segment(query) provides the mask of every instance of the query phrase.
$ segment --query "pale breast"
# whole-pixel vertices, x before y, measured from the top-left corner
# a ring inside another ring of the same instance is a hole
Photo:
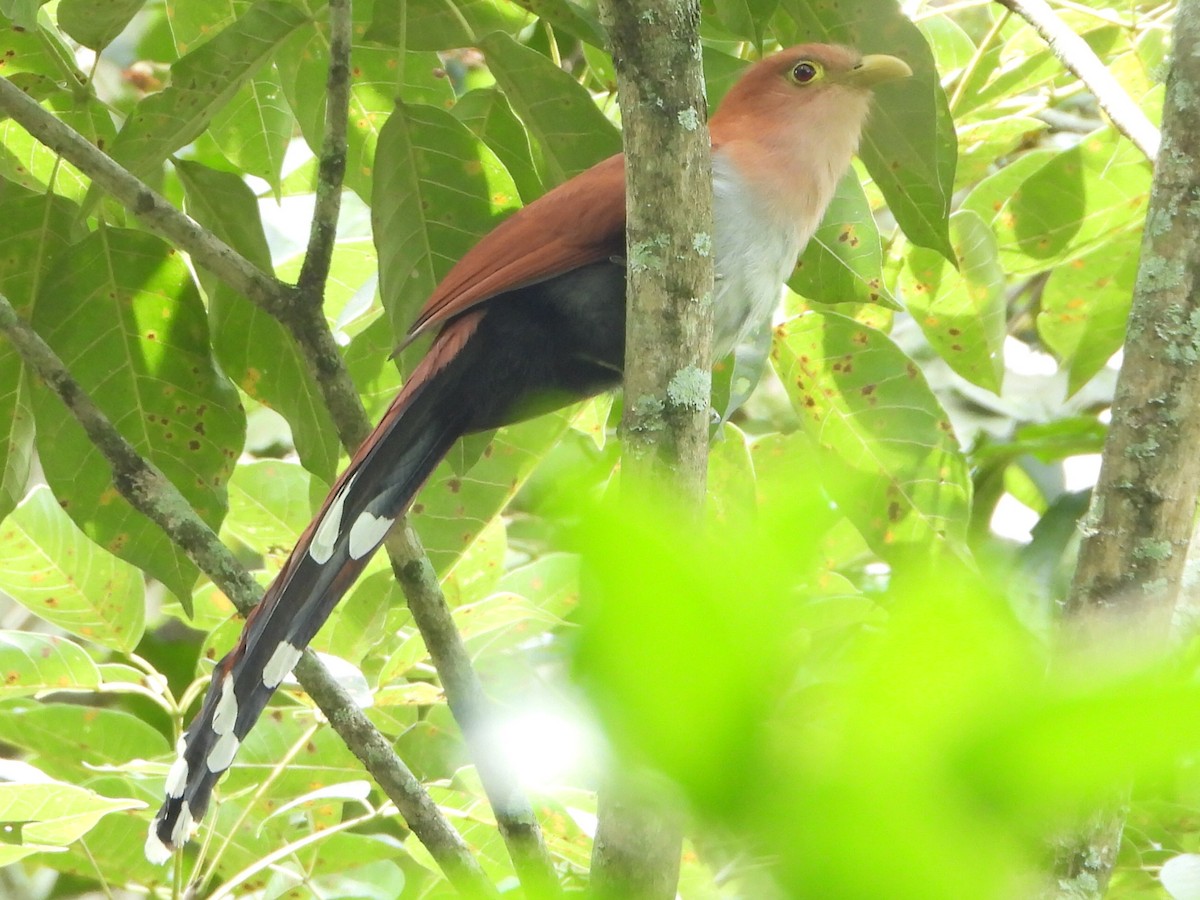
[[[716,277],[714,311],[714,359],[720,359],[771,316],[780,299],[782,286],[795,264],[798,254],[811,236],[811,229],[802,230],[799,222],[765,222],[764,206],[740,181],[733,167],[717,153],[713,159],[714,181],[714,216]]]

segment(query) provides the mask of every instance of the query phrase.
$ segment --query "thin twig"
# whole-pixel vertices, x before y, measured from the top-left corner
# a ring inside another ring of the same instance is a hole
[[[318,305],[322,303],[334,249],[348,148],[347,137],[350,91],[350,59],[352,35],[352,13],[351,0],[332,0],[328,5],[330,28],[330,63],[327,81],[324,135],[319,162],[314,213],[309,240],[297,284],[302,302]]]
[[[547,898],[560,896],[560,887],[538,821],[513,769],[492,743],[494,709],[479,680],[432,567],[414,530],[404,519],[393,530],[385,543],[394,571],[408,601],[410,611],[437,670],[453,716],[461,728],[518,877],[528,897]]]
[[[0,295],[0,327],[24,361],[62,400],[112,467],[115,488],[132,506],[159,526],[226,595],[244,616],[250,612],[261,598],[261,589],[172,483],[119,433],[54,352],[17,314],[6,298]],[[408,824],[455,885],[466,891],[491,897],[495,892],[474,856],[417,780],[345,690],[309,650],[294,670],[300,683],[398,809]]]
[[[1160,143],[1160,133],[1084,40],[1067,26],[1057,15],[1046,0],[996,0],[1003,6],[1029,22],[1046,41],[1052,51],[1064,65],[1086,85],[1118,130],[1128,138],[1151,160],[1156,159]]]

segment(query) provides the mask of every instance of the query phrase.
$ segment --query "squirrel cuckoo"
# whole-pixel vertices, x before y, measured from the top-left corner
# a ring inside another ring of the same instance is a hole
[[[619,385],[623,368],[625,325],[625,215],[624,160],[620,154],[599,163],[526,206],[496,227],[458,262],[434,291],[409,332],[410,337],[436,330],[434,342],[380,422],[356,453],[244,627],[237,645],[218,663],[201,710],[184,735],[166,780],[164,804],[152,822],[146,855],[159,862],[188,840],[208,805],[213,788],[280,683],[442,457],[465,434],[488,430]],[[874,84],[912,75],[906,63],[887,55],[862,56],[847,47],[812,44],[785,49],[747,68],[711,119],[716,277],[714,353],[719,358],[770,316],[779,301],[781,287],[820,220],[856,149]]]

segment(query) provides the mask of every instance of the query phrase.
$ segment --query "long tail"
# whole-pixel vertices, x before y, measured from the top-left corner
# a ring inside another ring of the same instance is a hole
[[[332,489],[319,513],[302,535],[286,563],[248,618],[237,645],[218,663],[201,710],[182,737],[166,781],[166,799],[152,823],[145,850],[152,862],[165,862],[171,851],[185,844],[207,809],[214,787],[277,688],[298,661],[301,654],[427,478],[465,428],[455,395],[461,369],[457,356],[478,323],[469,315],[447,327]]]

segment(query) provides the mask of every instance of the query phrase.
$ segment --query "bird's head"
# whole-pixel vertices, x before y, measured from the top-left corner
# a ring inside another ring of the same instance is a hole
[[[760,129],[769,121],[772,129],[778,129],[788,122],[800,122],[825,128],[840,125],[857,133],[865,120],[872,88],[883,83],[912,76],[912,70],[904,61],[889,55],[862,55],[849,47],[827,44],[806,44],[792,47],[768,56],[747,69],[727,94],[713,117],[714,125],[724,120],[757,120]]]
[[[748,187],[756,190],[764,213],[778,222],[806,222],[814,228],[857,147],[870,108],[871,90],[877,85],[913,74],[907,63],[890,55],[863,55],[842,45],[806,44],[782,50],[750,66],[727,93],[709,122],[715,148],[736,164]]]

